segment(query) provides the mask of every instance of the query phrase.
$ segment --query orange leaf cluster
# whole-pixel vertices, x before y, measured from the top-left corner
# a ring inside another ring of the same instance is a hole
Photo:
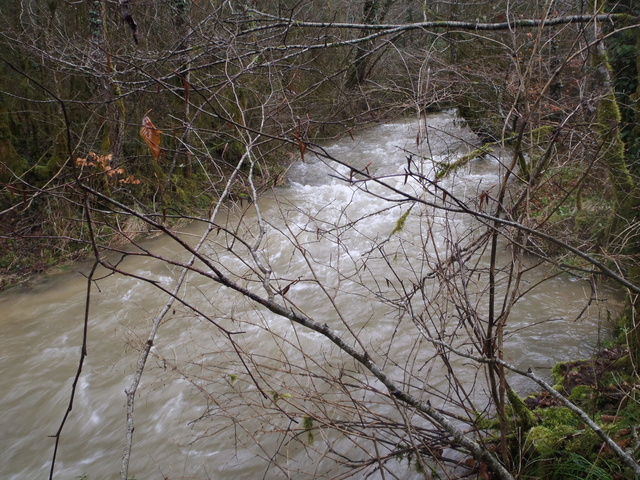
[[[76,160],[76,165],[82,168],[86,167],[94,169],[99,172],[104,172],[107,176],[112,177],[116,175],[120,175],[125,173],[125,169],[121,168],[112,167],[110,163],[111,163],[113,156],[112,154],[104,155],[99,155],[94,152],[90,152],[87,156],[87,158],[78,157]],[[141,184],[140,180],[131,175],[123,179],[119,179],[118,182],[122,184]]]
[[[143,140],[146,144],[157,162],[161,151],[160,146],[161,136],[160,138],[161,131],[157,129],[149,117],[145,116],[142,121],[142,125],[140,131],[140,135]]]
[[[83,167],[91,167],[97,169],[95,170],[104,171],[107,175],[111,176],[124,173],[124,169],[120,168],[114,168],[109,165],[112,159],[112,154],[104,155],[99,155],[94,152],[90,152],[87,158],[82,158],[80,157],[76,159],[76,165]]]
[[[134,176],[130,175],[128,177],[119,180],[119,183],[124,184],[133,184],[137,185],[141,183],[141,180],[135,178]]]

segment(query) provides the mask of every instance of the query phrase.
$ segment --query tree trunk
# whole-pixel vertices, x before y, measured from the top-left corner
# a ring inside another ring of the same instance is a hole
[[[9,125],[9,116],[6,108],[0,98],[0,183],[10,183],[15,180],[17,176],[22,174],[26,167],[26,162],[16,151],[12,141],[13,140]]]
[[[176,147],[162,193],[166,192],[170,185],[175,169],[179,162],[184,165],[184,177],[190,177],[193,169],[192,164],[191,155],[189,147],[192,127],[191,123],[190,104],[189,96],[190,88],[190,59],[188,51],[190,45],[189,36],[189,17],[190,9],[189,0],[173,0],[173,18],[177,36],[180,40],[177,48],[178,52],[178,64],[175,70],[179,76],[178,80],[182,89],[183,105],[183,118],[184,132],[178,140]]]
[[[113,64],[110,56],[105,23],[106,17],[105,2],[100,0],[94,0],[89,11],[89,22],[92,39],[91,45],[93,50],[91,54],[98,83],[99,99],[105,106],[106,111],[105,118],[106,130],[103,136],[102,148],[104,153],[112,153],[115,165],[123,162],[123,153],[125,114],[124,103],[119,98],[119,90],[115,81]]]
[[[353,88],[362,84],[367,78],[371,55],[374,45],[374,40],[368,40],[356,45],[353,57],[354,59],[347,71],[346,78],[346,88]],[[392,0],[365,0],[363,8],[362,23],[372,25],[382,22],[386,15],[392,3]],[[361,36],[366,37],[374,32],[370,30],[362,30]]]

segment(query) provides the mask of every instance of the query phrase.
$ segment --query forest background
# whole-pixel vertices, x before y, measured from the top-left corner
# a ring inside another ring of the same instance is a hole
[[[291,162],[312,154],[329,159],[319,144],[391,118],[455,108],[482,141],[455,163],[442,164],[431,177],[413,169],[410,157],[405,173],[439,200],[438,208],[457,208],[483,223],[482,246],[495,253],[499,237],[509,240],[516,256],[527,254],[597,283],[604,277],[628,294],[628,309],[616,328],[621,345],[616,361],[630,370],[620,400],[634,406],[640,338],[636,317],[640,279],[638,224],[640,157],[640,52],[639,7],[632,1],[567,1],[429,2],[404,0],[239,2],[194,0],[102,1],[23,0],[1,8],[0,145],[0,264],[5,284],[63,261],[92,255],[98,264],[120,271],[105,259],[104,252],[122,252],[144,235],[157,232],[171,233],[173,227],[193,218],[212,221],[221,203],[255,202],[262,193],[283,182]],[[268,286],[271,273],[255,257],[254,273],[266,287],[262,298],[213,268],[212,280],[230,286],[275,313],[324,334],[387,386],[387,397],[420,412],[448,436],[446,443],[422,432],[414,432],[419,441],[395,449],[371,468],[380,468],[390,457],[411,454],[425,472],[431,471],[423,461],[441,460],[442,445],[467,452],[478,462],[467,466],[481,476],[492,472],[502,478],[520,475],[522,452],[510,446],[513,429],[531,430],[535,422],[509,391],[501,355],[501,336],[509,311],[506,301],[498,308],[495,263],[487,270],[488,315],[477,323],[473,357],[487,371],[498,424],[497,440],[485,442],[483,434],[471,442],[436,411],[379,372],[366,353],[355,350],[319,324],[310,323],[274,300],[273,289],[283,297],[294,282]],[[468,203],[439,190],[438,181],[502,146],[514,152],[499,185]],[[640,472],[635,454],[608,444],[621,461],[609,470],[627,476]],[[433,337],[443,358],[454,353],[451,342]],[[349,180],[377,181],[366,169],[354,171]],[[618,438],[594,424],[598,442]],[[472,416],[464,420],[478,430],[493,429]],[[259,241],[243,254],[250,256],[259,251]],[[420,204],[421,199],[407,195],[401,201]],[[595,466],[600,457],[581,452]],[[537,449],[538,457],[558,455]],[[586,391],[593,407],[596,394]],[[197,248],[182,246],[197,257]],[[136,390],[128,392],[131,406]]]

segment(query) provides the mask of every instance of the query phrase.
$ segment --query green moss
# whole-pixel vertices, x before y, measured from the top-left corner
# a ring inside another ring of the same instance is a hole
[[[543,457],[551,457],[558,452],[561,448],[566,436],[572,432],[572,429],[558,429],[560,428],[553,429],[543,426],[535,426],[527,434],[525,445],[529,448],[533,448],[537,454]]]
[[[452,162],[441,162],[437,165],[439,169],[436,175],[436,179],[440,179],[445,177],[459,169],[462,168],[475,159],[481,157],[494,151],[490,146],[494,143],[488,143],[474,150],[467,154],[462,156],[461,158]]]
[[[395,226],[391,234],[392,235],[396,234],[398,232],[402,231],[405,225],[407,219],[410,213],[412,208],[409,208],[408,210],[401,215],[397,221]]]
[[[475,425],[482,430],[498,430],[500,427],[500,420],[496,418],[488,418],[479,413],[478,413],[475,421]]]
[[[314,440],[313,429],[314,428],[313,419],[309,416],[305,416],[303,419],[303,426],[304,430],[307,432],[307,439],[309,444],[312,444]]]
[[[569,427],[574,429],[578,427],[580,423],[578,417],[569,409],[565,407],[553,407],[555,408],[540,409],[536,410],[541,419],[542,425],[550,428],[565,427]]]
[[[596,453],[602,444],[602,440],[592,429],[582,429],[584,430],[577,431],[570,435],[565,444],[564,449],[569,452],[575,453],[595,460],[594,453]]]
[[[281,399],[288,399],[292,398],[292,395],[288,393],[281,393],[274,391],[270,391],[268,392],[272,397],[273,401],[276,403]]]
[[[562,450],[565,443],[573,438],[579,431],[580,424],[577,417],[567,407],[556,407],[552,408],[540,409],[535,411],[539,415],[542,425],[534,426],[527,435],[526,442],[528,446],[533,448],[538,455],[544,457],[552,457],[558,454]]]
[[[556,125],[545,125],[534,129],[529,132],[528,136],[528,140],[533,144],[537,145],[548,141],[552,134],[555,130],[557,128]]]
[[[556,386],[564,386],[565,379],[568,368],[567,366],[567,362],[557,362],[552,368],[551,373],[555,384],[554,389],[559,390]]]
[[[626,164],[625,155],[625,148],[620,136],[618,128],[621,119],[619,107],[612,92],[602,98],[598,107],[598,130],[604,145],[603,152],[604,160],[609,170],[609,173],[614,190],[617,206],[624,209],[630,202],[628,201],[629,195],[634,189],[635,185]]]
[[[519,426],[527,430],[535,426],[538,422],[536,417],[530,409],[526,405],[522,399],[510,388],[507,391],[507,397],[513,412],[517,418],[517,422]]]
[[[587,406],[593,398],[594,388],[588,385],[576,385],[572,390],[568,399],[579,406]]]
[[[606,385],[614,385],[626,383],[630,385],[635,384],[638,380],[637,373],[635,372],[633,363],[632,363],[630,355],[627,354],[612,362],[610,367],[610,371],[605,374],[602,379],[602,383]]]

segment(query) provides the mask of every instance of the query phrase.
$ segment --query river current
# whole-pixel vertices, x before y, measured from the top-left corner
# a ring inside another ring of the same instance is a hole
[[[376,405],[375,380],[362,381],[358,369],[324,338],[264,311],[234,292],[203,277],[191,275],[180,295],[224,328],[236,333],[233,346],[217,327],[177,304],[162,324],[137,397],[134,444],[129,476],[139,479],[216,478],[334,478],[348,470],[334,466],[328,451],[340,451],[354,458],[367,457],[346,439],[321,431],[301,442],[285,442],[283,432],[292,421],[281,410],[293,415],[302,410],[294,402],[322,410],[322,418],[345,418],[348,410],[341,391],[334,391],[334,382],[343,375],[368,387],[352,395]],[[476,231],[473,221],[461,215],[417,205],[389,202],[389,190],[346,181],[352,174],[346,166],[329,165],[310,154],[292,166],[287,184],[264,196],[258,206],[266,233],[259,246],[256,261],[271,268],[275,285],[292,307],[344,334],[351,343],[371,349],[372,356],[391,376],[412,385],[419,377],[428,387],[412,387],[426,398],[448,390],[449,377],[418,337],[439,328],[448,333],[461,310],[446,292],[458,293],[457,280],[446,288],[433,279],[433,269]],[[49,276],[31,285],[0,293],[0,478],[15,480],[46,478],[50,467],[54,435],[65,412],[80,353],[88,267],[80,263],[68,273]],[[153,286],[138,279],[99,271],[92,290],[87,357],[69,420],[63,431],[55,478],[118,479],[125,436],[126,397],[140,349],[147,337],[150,322],[167,300]],[[518,366],[538,369],[544,376],[556,361],[590,355],[605,334],[607,315],[621,307],[614,293],[601,288],[594,296],[589,282],[541,267],[525,274],[520,296],[508,322],[504,359]],[[410,183],[401,175],[411,154],[426,175],[432,175],[435,163],[458,158],[479,143],[476,137],[449,111],[420,120],[406,119],[379,126],[324,146],[332,156],[383,179],[394,187],[420,196],[422,186]],[[228,236],[214,233],[204,252],[232,278],[256,292],[261,292],[256,263]],[[503,152],[476,160],[442,184],[461,198],[473,199],[498,184]],[[142,257],[126,257],[120,268],[151,279],[170,289],[180,270],[161,261]],[[245,204],[222,211],[216,221],[249,242],[257,238],[255,207]],[[162,236],[145,241],[144,248],[172,259],[188,258],[170,238]],[[486,311],[484,287],[470,275],[466,300],[482,316]],[[454,359],[461,384],[476,385],[479,370]],[[202,225],[192,224],[184,228],[181,235],[189,242],[203,231]],[[407,288],[423,280],[423,294],[407,299]],[[535,387],[515,377],[511,382],[521,393]],[[414,469],[406,468],[401,478],[423,478]],[[481,405],[487,393],[479,387],[474,399]],[[505,264],[511,257],[507,247],[502,250]],[[461,327],[450,337],[458,339],[465,330]]]

